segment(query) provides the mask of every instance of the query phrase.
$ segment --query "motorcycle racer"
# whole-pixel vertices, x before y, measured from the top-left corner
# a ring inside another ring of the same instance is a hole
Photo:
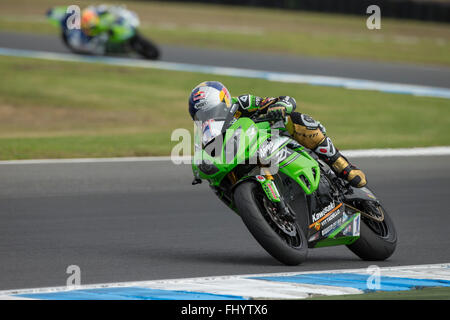
[[[275,117],[284,118],[287,131],[301,145],[315,152],[319,158],[329,165],[332,170],[340,177],[348,181],[352,186],[360,188],[365,186],[367,182],[365,175],[360,169],[350,163],[334,145],[330,137],[326,136],[326,130],[322,124],[309,116],[295,111],[296,107],[296,100],[290,96],[268,97],[264,98],[250,94],[246,94],[235,97],[231,97],[228,90],[222,83],[215,81],[207,81],[199,84],[192,91],[189,98],[189,111],[193,120],[196,120],[196,112],[200,109],[204,110],[213,108],[221,104],[229,108],[233,106],[237,106],[237,110],[235,113],[235,118],[243,117],[249,117],[257,111],[261,114],[274,115]]]
[[[106,50],[106,46],[109,41],[118,42],[129,37],[138,21],[134,13],[118,6],[102,5],[97,6],[90,6],[82,10],[80,23],[81,29],[76,32],[71,32],[65,33],[68,35],[67,40],[68,44],[75,49],[88,53],[103,55]]]
[[[126,53],[134,51],[148,59],[157,59],[159,56],[159,49],[150,41],[141,36],[138,30],[140,22],[136,14],[122,6],[106,5],[99,5],[97,6],[90,6],[82,10],[79,16],[79,25],[74,24],[74,18],[75,12],[71,12],[65,7],[55,7],[48,10],[47,15],[49,19],[52,23],[61,27],[63,41],[71,50],[76,53],[98,55],[106,55],[112,53]]]

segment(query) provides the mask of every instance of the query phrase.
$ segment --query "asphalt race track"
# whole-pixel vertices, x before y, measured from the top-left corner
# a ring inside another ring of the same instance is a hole
[[[201,49],[177,46],[161,45],[162,61],[187,63],[216,66],[243,68],[279,72],[285,72],[314,75],[332,76],[390,82],[432,86],[450,88],[450,68],[439,66],[419,66],[410,64],[373,62],[344,59],[331,59],[304,57],[289,55],[280,55],[261,53],[248,53],[240,51],[226,50]],[[22,33],[0,32],[0,47],[57,52],[70,53],[58,36],[46,35],[37,35]]]
[[[267,254],[251,236],[237,215],[223,205],[210,191],[206,184],[191,186],[192,174],[189,165],[178,166],[166,161],[146,162],[22,164],[0,164],[0,289],[10,289],[66,285],[68,265],[79,265],[83,284],[177,278],[201,276],[303,271],[367,267],[375,262],[362,262],[345,247],[326,248],[310,250],[308,261],[301,266],[289,267],[281,265]],[[375,263],[379,266],[390,266],[450,262],[449,212],[450,184],[450,155],[421,157],[362,158],[352,161],[366,171],[370,186],[382,201],[396,223],[399,239],[397,250],[388,261]]]
[[[81,269],[81,283],[85,284],[223,275],[322,270],[366,267],[370,265],[393,266],[450,262],[450,213],[448,202],[450,198],[450,156],[363,158],[352,161],[366,172],[371,189],[378,195],[395,222],[399,236],[397,251],[387,262],[362,262],[345,247],[326,248],[310,250],[308,261],[301,266],[291,267],[283,266],[267,254],[251,236],[238,216],[216,199],[205,183],[198,186],[191,186],[192,174],[189,164],[178,166],[166,161],[23,164],[0,164],[0,290],[65,285],[67,277],[66,270],[69,265],[78,265]],[[345,77],[450,88],[450,68],[344,60],[261,54],[170,46],[161,46],[163,61],[246,68],[272,71]],[[58,52],[69,52],[57,36],[0,32],[0,47]]]

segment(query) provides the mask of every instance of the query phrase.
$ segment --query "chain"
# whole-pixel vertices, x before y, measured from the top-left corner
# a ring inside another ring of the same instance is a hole
[[[362,215],[377,222],[382,222],[384,219],[384,213],[381,207],[379,206],[378,205],[378,210],[381,215],[379,218],[364,212],[354,207],[347,204],[344,205],[352,209],[361,213],[361,215]]]

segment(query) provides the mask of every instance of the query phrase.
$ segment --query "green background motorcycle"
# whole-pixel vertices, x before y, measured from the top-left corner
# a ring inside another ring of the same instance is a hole
[[[201,183],[201,179],[206,179],[219,199],[239,215],[252,235],[265,250],[276,259],[287,265],[296,265],[305,262],[309,248],[345,245],[360,258],[366,260],[384,260],[391,256],[395,250],[397,239],[397,234],[392,220],[375,195],[367,188],[354,188],[340,178],[310,150],[303,147],[290,137],[284,126],[284,119],[276,119],[256,114],[251,118],[243,117],[235,118],[233,108],[220,107],[210,112],[197,112],[194,140],[194,155],[192,159],[192,167],[195,178],[193,184]]]
[[[79,42],[90,42],[92,37],[87,36],[79,29],[69,29],[67,25],[68,19],[76,13],[71,11],[64,6],[50,8],[46,14],[49,21],[54,25],[61,28],[61,37],[64,43],[73,53],[82,54],[92,54],[113,55],[128,54],[134,52],[147,59],[158,59],[160,55],[160,50],[152,41],[142,36],[138,31],[140,21],[135,13],[119,6],[109,6],[113,8],[101,15],[98,30],[99,34],[94,37],[93,43],[100,43],[91,48],[87,46],[74,45]],[[71,41],[71,39],[77,39],[77,41]]]

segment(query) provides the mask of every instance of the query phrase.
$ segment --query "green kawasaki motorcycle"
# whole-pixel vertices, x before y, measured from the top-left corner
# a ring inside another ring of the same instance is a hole
[[[90,36],[86,34],[81,29],[69,28],[69,21],[75,16],[73,12],[69,12],[67,7],[63,6],[50,8],[47,12],[47,18],[52,24],[61,28],[61,37],[64,43],[71,52],[78,54],[101,55],[130,55],[136,53],[146,59],[158,59],[160,55],[160,50],[152,41],[142,36],[139,31],[140,20],[135,13],[119,6],[99,6],[98,11],[103,7],[98,27],[98,33],[94,36]]]
[[[306,260],[308,249],[341,245],[345,245],[360,258],[366,260],[384,260],[391,256],[396,247],[397,235],[393,222],[375,195],[367,188],[354,188],[345,181],[337,177],[331,169],[310,150],[303,147],[290,137],[286,130],[283,119],[277,119],[255,113],[251,118],[235,116],[235,108],[218,107],[211,110],[197,112],[194,138],[195,148],[192,160],[192,167],[195,178],[193,184],[199,183],[206,179],[215,193],[225,204],[239,215],[252,235],[266,251],[276,259],[287,265],[297,265]]]

